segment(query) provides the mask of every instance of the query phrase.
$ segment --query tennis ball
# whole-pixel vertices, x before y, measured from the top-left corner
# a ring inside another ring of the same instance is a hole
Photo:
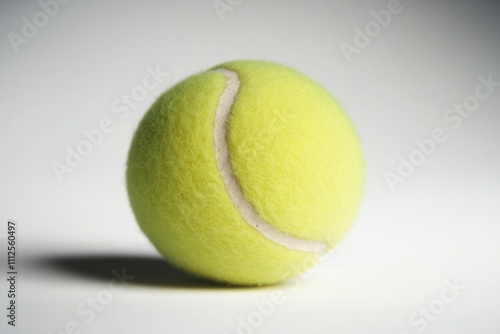
[[[131,207],[142,230],[160,253],[172,264],[197,276],[236,285],[264,285],[279,282],[300,273],[314,264],[322,254],[334,246],[344,235],[352,222],[360,200],[363,180],[363,160],[359,142],[351,124],[335,100],[318,84],[288,67],[264,61],[234,61],[219,65],[182,81],[160,96],[143,118],[133,138],[128,157],[126,180]]]

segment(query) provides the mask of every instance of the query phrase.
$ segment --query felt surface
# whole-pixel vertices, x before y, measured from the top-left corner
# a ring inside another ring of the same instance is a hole
[[[287,249],[265,238],[244,220],[229,198],[215,160],[213,131],[215,111],[226,83],[225,76],[212,70],[193,76],[178,84],[161,96],[144,117],[134,137],[129,153],[127,173],[127,184],[131,205],[140,227],[162,255],[175,265],[196,275],[232,284],[255,285],[271,284],[293,276],[311,266],[318,258],[317,254]],[[322,240],[333,246],[342,236],[351,222],[360,197],[362,178],[362,160],[358,141],[347,119],[338,106],[325,90],[302,75],[282,66],[261,62],[232,62],[222,66],[238,73],[241,84],[229,121],[228,138],[233,170],[248,200],[268,223],[291,235],[312,240]]]
[[[234,104],[229,124],[229,141],[231,161],[233,169],[247,199],[266,222],[271,222],[274,227],[290,235],[310,240],[322,241],[331,247],[342,237],[350,225],[359,202],[363,178],[363,161],[358,139],[348,119],[337,103],[326,90],[303,75],[286,67],[271,63],[235,61],[221,66],[238,73],[241,82],[240,91]]]

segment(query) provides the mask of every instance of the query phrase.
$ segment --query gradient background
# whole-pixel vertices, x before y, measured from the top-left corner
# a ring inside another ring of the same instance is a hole
[[[21,34],[24,16],[33,23],[32,16],[42,9],[37,1],[3,1],[0,6],[0,87],[3,95],[0,101],[0,267],[3,278],[6,271],[6,225],[9,218],[18,222],[19,271],[18,326],[14,328],[6,325],[6,279],[0,281],[0,333],[64,333],[68,323],[75,322],[82,333],[244,333],[240,322],[256,315],[257,303],[270,300],[271,293],[281,293],[282,300],[257,328],[245,329],[249,333],[475,333],[500,333],[500,149],[500,87],[455,130],[442,118],[447,109],[474,93],[480,75],[500,81],[500,5],[493,1],[401,1],[402,11],[348,63],[340,48],[341,43],[353,44],[356,29],[374,20],[369,11],[387,9],[388,1],[243,1],[219,18],[212,1],[72,1],[59,9],[27,44],[20,45],[17,54],[9,41],[8,33]],[[367,176],[364,200],[356,224],[343,242],[311,274],[296,281],[265,288],[227,288],[199,282],[165,265],[138,228],[128,204],[124,179],[126,155],[134,129],[154,99],[185,76],[235,58],[270,59],[292,66],[321,83],[340,101],[359,132],[365,153]],[[113,121],[114,130],[59,183],[51,164],[65,161],[67,145],[74,149],[85,137],[81,131],[95,129],[105,117]],[[384,175],[397,170],[400,156],[407,157],[417,148],[415,141],[429,138],[435,128],[442,128],[448,138],[392,192]],[[123,120],[112,109],[113,102],[142,84],[148,67],[169,73]],[[424,309],[437,306],[448,281],[457,281],[466,288],[424,327],[411,322]],[[108,282],[122,268],[135,278],[109,299]],[[91,320],[86,303],[97,296],[106,301]]]

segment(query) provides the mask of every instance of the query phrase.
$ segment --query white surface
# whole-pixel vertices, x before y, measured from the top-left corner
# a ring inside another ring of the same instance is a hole
[[[389,8],[387,1],[352,2],[302,1],[242,1],[220,19],[211,1],[75,1],[63,6],[33,38],[15,53],[7,37],[10,32],[20,34],[24,15],[29,19],[41,8],[36,1],[1,3],[0,8],[1,50],[0,149],[0,232],[4,233],[7,219],[17,220],[19,245],[18,326],[12,329],[1,312],[0,333],[60,333],[73,320],[83,333],[238,333],[239,319],[258,317],[256,303],[275,303],[258,328],[246,328],[249,333],[418,333],[422,326],[421,308],[438,307],[449,282],[457,281],[466,288],[429,323],[424,333],[498,333],[500,301],[500,187],[499,126],[500,87],[455,129],[443,119],[447,109],[474,93],[480,76],[500,79],[499,6],[490,1],[402,1],[402,11],[348,63],[340,48],[341,43],[353,43],[355,29],[373,21],[371,12]],[[323,84],[341,103],[360,133],[367,162],[367,180],[364,200],[356,224],[342,244],[308,276],[279,286],[256,289],[224,288],[194,281],[164,265],[135,223],[126,196],[124,178],[126,154],[134,128],[153,100],[164,90],[191,73],[237,58],[272,59],[294,67]],[[417,147],[414,140],[425,140],[439,127],[447,138],[407,179],[391,192],[383,173],[397,171],[399,156],[408,157]],[[65,163],[67,145],[74,149],[85,138],[81,131],[109,127],[103,119],[109,119],[113,127],[98,146],[59,182],[51,166],[54,161]],[[113,270],[123,269],[137,277],[113,295],[109,303],[88,322],[87,298],[106,297]],[[137,93],[142,84],[148,85],[147,97],[127,112],[121,94]],[[2,273],[6,272],[5,234],[2,238],[0,261]],[[6,309],[6,280],[0,283],[1,309]],[[150,73],[157,69],[168,73],[156,84]]]

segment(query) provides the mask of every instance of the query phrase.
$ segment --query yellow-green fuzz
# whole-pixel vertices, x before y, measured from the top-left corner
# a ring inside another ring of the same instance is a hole
[[[127,187],[131,205],[140,227],[159,252],[172,264],[197,276],[236,285],[267,285],[290,278],[314,265],[322,252],[293,249],[268,238],[248,222],[233,201],[218,164],[216,156],[217,143],[214,134],[216,111],[230,83],[226,73],[232,73],[240,84],[230,107],[223,138],[228,148],[230,169],[245,200],[262,220],[284,235],[309,242],[321,243],[328,251],[343,237],[354,219],[361,197],[363,178],[363,158],[358,138],[349,120],[332,96],[322,87],[305,76],[285,66],[263,61],[234,61],[219,65],[182,81],[160,96],[143,118],[134,136],[129,153],[127,167]]]

